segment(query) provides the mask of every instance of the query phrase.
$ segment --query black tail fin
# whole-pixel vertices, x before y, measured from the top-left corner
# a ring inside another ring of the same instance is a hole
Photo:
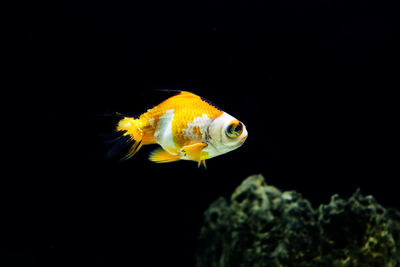
[[[114,133],[102,134],[98,134],[103,138],[105,146],[108,147],[108,151],[105,154],[105,158],[109,159],[114,157],[119,154],[121,154],[128,148],[132,146],[135,142],[135,141],[131,139],[129,135],[124,135],[124,132],[112,132]]]

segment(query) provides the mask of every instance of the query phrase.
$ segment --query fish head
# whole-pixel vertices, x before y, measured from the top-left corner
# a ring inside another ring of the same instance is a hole
[[[226,153],[235,149],[241,146],[245,141],[247,139],[248,133],[244,124],[235,118],[228,114],[224,112],[223,114],[212,121],[209,126],[208,131],[209,138],[208,142],[210,145],[210,155],[214,156]]]

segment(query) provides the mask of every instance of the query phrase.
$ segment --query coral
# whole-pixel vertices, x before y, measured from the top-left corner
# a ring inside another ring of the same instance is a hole
[[[304,199],[300,193],[293,191],[282,192],[277,188],[267,185],[262,175],[253,175],[244,180],[232,195],[229,202],[222,198],[212,203],[205,213],[205,219],[199,235],[197,257],[197,267],[224,267],[301,266],[400,266],[400,212],[394,209],[386,209],[376,202],[372,196],[363,196],[358,190],[348,199],[343,199],[336,195],[332,196],[330,203],[314,210],[308,200]]]

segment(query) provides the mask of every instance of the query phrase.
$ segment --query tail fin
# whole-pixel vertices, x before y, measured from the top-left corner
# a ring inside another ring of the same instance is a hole
[[[99,134],[104,140],[105,145],[110,147],[106,153],[105,154],[105,158],[112,158],[123,151],[123,150],[132,145],[133,145],[133,142],[129,136],[124,136],[123,133],[119,132],[112,132],[114,133]]]
[[[124,132],[123,136],[129,136],[131,141],[135,141],[133,145],[130,148],[128,152],[122,159],[122,160],[126,160],[130,158],[140,149],[142,145],[143,133],[140,121],[139,119],[135,119],[131,117],[125,117],[119,121],[117,128],[117,131]]]
[[[141,126],[140,120],[129,117],[125,117],[119,121],[117,127],[117,137],[109,140],[108,143],[114,145],[110,149],[106,155],[106,157],[111,157],[115,155],[120,152],[124,148],[130,146],[129,150],[125,156],[120,160],[126,160],[132,157],[141,147],[143,143],[143,132]]]
[[[135,119],[132,117],[125,117],[119,121],[117,127],[117,131],[123,131],[127,132],[123,135],[130,135],[132,139],[136,141],[140,141],[143,137],[142,125],[139,119]]]

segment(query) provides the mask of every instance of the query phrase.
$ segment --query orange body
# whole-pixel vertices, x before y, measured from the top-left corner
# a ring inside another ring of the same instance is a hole
[[[211,105],[200,97],[192,93],[183,91],[177,95],[169,98],[153,108],[144,113],[138,118],[126,117],[119,122],[117,129],[119,131],[125,131],[124,135],[128,135],[136,142],[128,153],[125,158],[131,157],[139,150],[142,145],[159,143],[168,153],[163,153],[166,151],[159,151],[151,156],[150,159],[157,162],[168,162],[181,159],[178,154],[181,149],[186,146],[192,146],[197,149],[202,149],[201,145],[193,146],[194,145],[204,143],[206,136],[206,128],[209,122],[222,115],[224,112]],[[197,155],[192,160],[200,161],[202,157],[207,157],[207,155]],[[193,151],[195,154],[199,151]]]

